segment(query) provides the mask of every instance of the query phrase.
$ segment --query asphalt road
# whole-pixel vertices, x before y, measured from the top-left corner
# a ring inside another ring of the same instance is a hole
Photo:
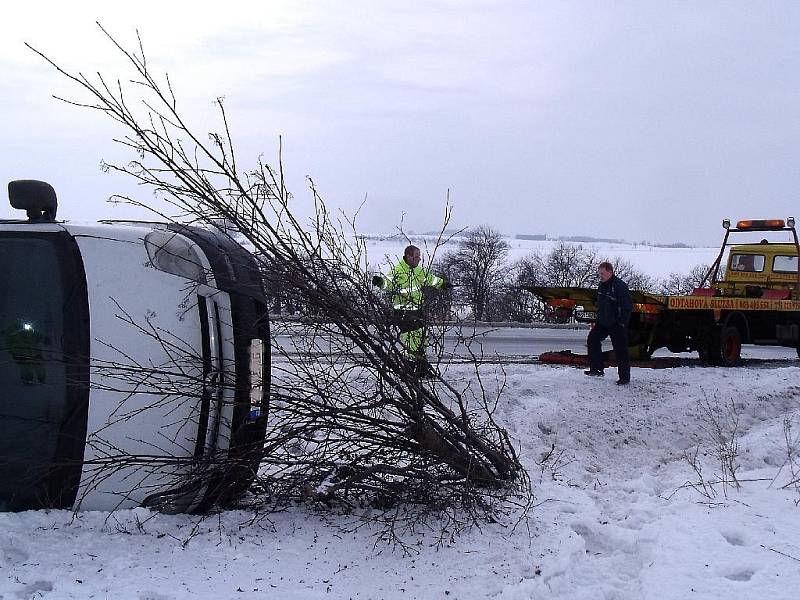
[[[496,328],[480,327],[478,328],[465,328],[460,331],[450,329],[445,337],[446,352],[453,352],[464,357],[470,353],[464,345],[464,338],[468,338],[474,353],[486,357],[535,358],[542,353],[552,351],[570,350],[576,353],[586,353],[585,343],[588,329],[564,329],[501,327]],[[744,345],[742,352],[743,359],[797,360],[797,354],[792,348]],[[678,356],[688,358],[697,358],[697,353],[671,354],[666,348],[656,352],[655,357],[670,356]],[[291,348],[291,337],[287,335],[278,335],[275,341],[285,348]],[[317,339],[317,350],[326,351],[325,339]],[[607,339],[604,343],[604,350],[612,348]]]
[[[474,330],[475,342],[481,344],[484,355],[515,356],[537,356],[542,353],[550,351],[571,350],[576,353],[586,353],[586,337],[589,330],[559,329],[547,329],[505,328],[478,328]],[[742,350],[742,358],[747,359],[752,358],[778,360],[783,359],[797,359],[797,352],[791,348],[745,345]],[[673,354],[664,349],[655,352],[655,357],[670,356],[697,357],[696,353]],[[453,347],[457,347],[455,336],[451,333],[446,338]],[[606,340],[603,345],[604,350],[611,350],[610,340]],[[463,347],[459,354],[464,354]]]
[[[461,330],[461,335],[471,337],[470,341],[475,352],[481,349],[484,355],[513,356],[529,356],[534,357],[544,352],[556,350],[571,350],[578,353],[582,353],[586,351],[585,341],[588,330],[559,329],[538,328],[534,329],[505,327],[492,329],[492,328],[481,327]],[[459,344],[457,332],[450,330],[446,336],[447,347],[451,350],[455,349],[458,355],[468,354],[463,342]]]

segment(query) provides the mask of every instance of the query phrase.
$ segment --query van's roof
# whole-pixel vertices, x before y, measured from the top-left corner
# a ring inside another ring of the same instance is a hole
[[[142,238],[151,231],[158,228],[165,229],[165,224],[145,222],[127,222],[111,223],[107,222],[91,223],[84,223],[64,221],[50,221],[32,222],[24,220],[7,221],[0,221],[0,231],[17,231],[21,232],[28,231],[34,232],[57,231],[65,231],[72,235],[121,237],[125,239]]]

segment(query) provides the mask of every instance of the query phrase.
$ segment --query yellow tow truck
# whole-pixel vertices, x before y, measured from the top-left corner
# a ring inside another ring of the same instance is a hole
[[[795,348],[800,356],[800,273],[797,266],[800,247],[793,217],[787,219],[741,220],[733,228],[729,219],[722,221],[725,233],[719,254],[700,286],[687,295],[665,296],[632,291],[633,309],[629,332],[630,356],[635,360],[648,359],[657,349],[664,348],[676,353],[697,351],[701,359],[712,365],[734,366],[740,362],[742,343],[790,347]],[[596,315],[596,290],[584,288],[568,288],[524,286],[543,301],[554,314],[584,322],[593,322]],[[783,244],[761,239],[752,243],[730,243],[731,234],[762,234],[766,232],[787,232],[792,238]]]

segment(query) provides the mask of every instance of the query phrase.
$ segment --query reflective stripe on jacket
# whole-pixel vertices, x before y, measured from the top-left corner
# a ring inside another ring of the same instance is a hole
[[[444,283],[443,279],[427,272],[420,266],[413,268],[402,258],[388,276],[382,278],[380,288],[392,294],[392,301],[394,309],[409,310],[415,310],[422,308],[423,296],[422,288],[426,286],[441,288]]]

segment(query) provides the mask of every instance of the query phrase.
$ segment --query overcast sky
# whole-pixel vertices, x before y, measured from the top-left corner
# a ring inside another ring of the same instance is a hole
[[[364,232],[391,232],[404,217],[405,228],[423,232],[439,225],[448,188],[455,208],[454,226],[489,224],[510,235],[521,233],[572,234],[714,244],[720,239],[720,220],[800,215],[800,2],[602,2],[318,0],[227,2],[23,2],[4,6],[0,27],[2,153],[0,181],[31,177],[49,181],[58,189],[60,218],[83,220],[142,215],[104,203],[109,194],[133,190],[129,181],[100,172],[100,159],[124,161],[126,156],[111,140],[122,132],[100,115],[57,103],[51,94],[79,94],[22,44],[26,40],[72,70],[129,76],[94,22],[99,20],[125,44],[133,44],[138,27],[153,69],[169,72],[183,106],[199,130],[215,130],[212,100],[224,95],[241,159],[276,158],[279,135],[283,137],[284,161],[295,196],[305,196],[305,175],[311,175],[329,204],[349,212],[367,198],[360,220]],[[150,196],[146,190],[134,190],[144,201]],[[0,217],[13,214],[4,202]]]

